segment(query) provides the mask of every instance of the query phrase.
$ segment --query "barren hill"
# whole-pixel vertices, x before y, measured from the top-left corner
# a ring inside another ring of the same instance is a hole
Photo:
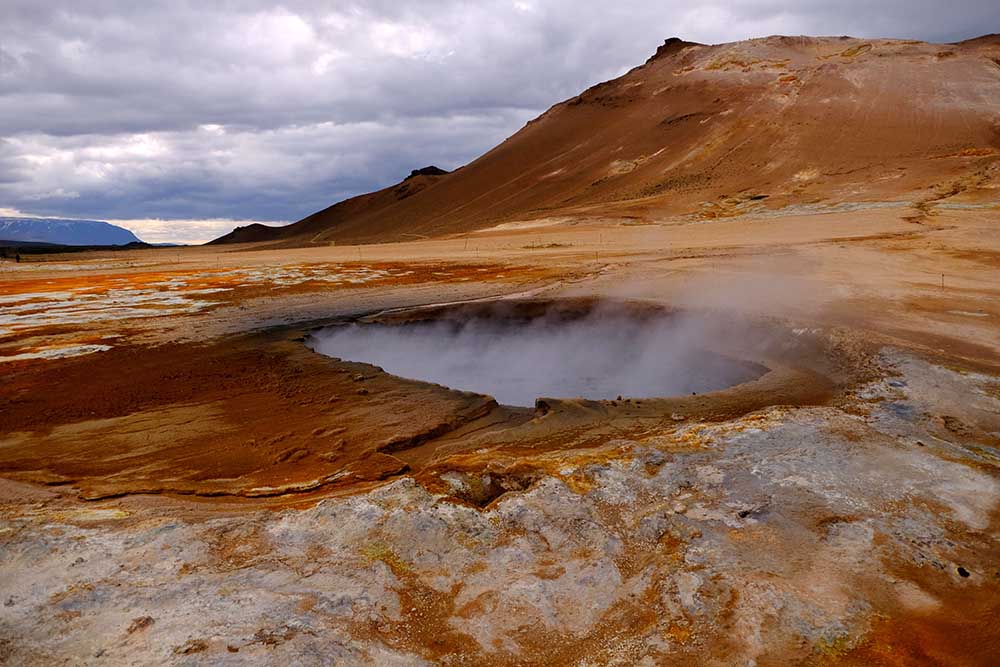
[[[916,205],[958,196],[960,200],[996,200],[1000,154],[1000,36],[992,35],[945,46],[906,40],[865,40],[846,37],[774,37],[710,46],[668,39],[645,64],[553,107],[482,157],[451,174],[419,171],[396,186],[343,201],[285,228],[251,227],[239,229],[215,242],[269,241],[289,245],[391,241],[472,231],[504,223],[562,216],[660,219],[681,216],[710,219],[765,209],[813,208],[856,202],[906,201]]]

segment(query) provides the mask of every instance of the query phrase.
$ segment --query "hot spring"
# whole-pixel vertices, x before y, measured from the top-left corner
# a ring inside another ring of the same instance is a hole
[[[663,397],[715,391],[759,378],[768,368],[713,352],[714,344],[727,335],[725,329],[692,315],[610,304],[578,303],[500,302],[418,311],[360,320],[326,328],[313,333],[309,343],[314,350],[327,356],[375,365],[394,375],[493,396],[501,404],[531,407],[539,397],[601,399],[623,397]]]

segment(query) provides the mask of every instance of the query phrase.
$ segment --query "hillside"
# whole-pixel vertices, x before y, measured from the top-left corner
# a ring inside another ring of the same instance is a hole
[[[669,39],[645,64],[553,107],[504,142],[460,170],[446,175],[413,177],[396,186],[341,202],[283,229],[254,226],[236,230],[217,242],[268,241],[289,245],[391,241],[472,231],[502,223],[562,216],[656,220],[679,216],[709,219],[794,206],[812,208],[856,202],[906,201],[918,205],[955,197],[960,201],[996,200],[1000,136],[1000,36],[992,35],[948,45],[899,40],[866,40],[844,37],[774,37],[710,46]]]
[[[71,246],[107,246],[122,245],[141,242],[132,232],[124,228],[102,221],[9,217],[0,217],[0,238],[7,242],[37,242]]]
[[[401,182],[378,191],[357,196],[340,202],[285,227],[273,227],[257,223],[236,228],[228,234],[212,241],[208,244],[245,243],[265,241],[288,240],[294,245],[325,244],[334,240],[342,229],[351,227],[352,221],[370,218],[390,209],[396,204],[403,201],[435,184],[448,172],[433,165],[415,170]],[[404,231],[401,236],[406,236]]]

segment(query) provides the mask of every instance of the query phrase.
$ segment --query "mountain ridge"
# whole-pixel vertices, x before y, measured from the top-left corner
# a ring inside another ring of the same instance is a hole
[[[296,246],[335,242],[368,243],[469,232],[509,222],[559,216],[656,220],[679,216],[713,219],[755,210],[866,201],[918,202],[942,197],[995,197],[1000,128],[1000,36],[988,35],[952,44],[933,44],[911,40],[840,37],[776,36],[709,46],[670,37],[644,64],[556,104],[500,144],[456,172],[435,177],[405,197],[389,195],[403,183],[335,204],[279,231],[255,229],[253,240]]]
[[[0,217],[0,239],[7,241],[40,242],[61,245],[100,246],[124,245],[131,243],[141,243],[140,239],[132,232],[124,228],[104,221],[49,218],[24,217]]]

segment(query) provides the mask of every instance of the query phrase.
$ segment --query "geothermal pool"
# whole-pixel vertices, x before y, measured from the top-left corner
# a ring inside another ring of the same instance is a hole
[[[721,334],[716,327],[708,327],[698,319],[681,315],[661,316],[638,315],[626,309],[589,309],[585,312],[548,309],[527,314],[500,307],[438,319],[356,322],[323,329],[313,334],[309,343],[315,351],[328,356],[376,365],[397,376],[444,385],[450,388],[492,395],[501,404],[532,407],[538,397],[600,399],[662,397],[714,391],[758,378],[768,369],[709,351],[708,346]]]

